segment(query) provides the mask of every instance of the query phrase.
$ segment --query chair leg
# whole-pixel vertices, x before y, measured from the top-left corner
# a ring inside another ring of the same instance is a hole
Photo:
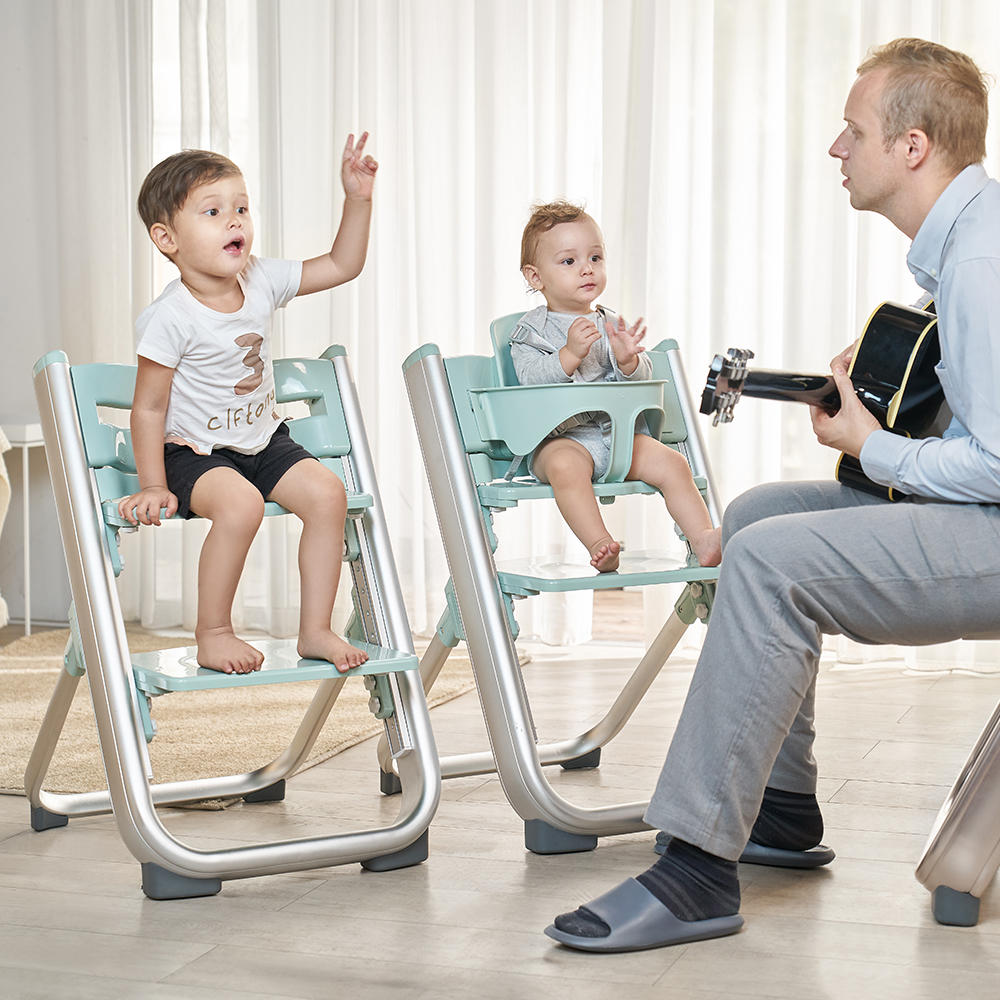
[[[25,792],[31,808],[31,828],[38,831],[60,827],[68,824],[68,817],[46,809],[40,803],[43,783],[52,757],[80,681],[80,676],[63,668],[60,672],[25,771]]]
[[[441,671],[453,647],[445,644],[437,633],[435,634],[421,659],[420,668],[421,683],[426,696],[430,691]],[[385,795],[400,794],[402,785],[399,778],[392,765],[392,756],[386,735],[382,734],[376,749],[380,767],[380,792]]]

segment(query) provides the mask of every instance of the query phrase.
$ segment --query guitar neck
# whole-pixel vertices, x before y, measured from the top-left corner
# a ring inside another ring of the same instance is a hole
[[[812,405],[820,405],[832,411],[840,408],[840,397],[833,378],[829,375],[802,373],[762,369],[747,370],[742,387],[742,395],[757,398],[797,402]]]

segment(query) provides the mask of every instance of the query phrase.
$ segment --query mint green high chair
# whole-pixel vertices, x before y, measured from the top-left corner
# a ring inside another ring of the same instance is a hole
[[[260,672],[229,675],[197,667],[195,647],[131,654],[114,581],[123,568],[118,547],[119,532],[134,529],[118,516],[116,499],[138,490],[129,430],[104,421],[101,408],[130,409],[135,384],[134,366],[102,364],[70,366],[63,351],[50,352],[35,365],[34,378],[49,468],[72,591],[71,636],[59,678],[26,771],[25,786],[35,831],[65,825],[69,819],[112,811],[124,843],[142,866],[142,889],[150,898],[163,899],[214,894],[225,880],[358,862],[376,872],[412,865],[428,858],[427,831],[441,795],[436,751],[358,399],[345,350],[334,345],[319,359],[287,359],[274,362],[277,402],[305,401],[310,415],[290,421],[291,435],[344,480],[349,501],[344,554],[351,571],[354,614],[347,635],[370,656],[366,664],[341,675],[330,662],[299,659],[293,639],[255,643],[266,655]],[[202,850],[182,843],[165,828],[155,807],[217,797],[241,797],[249,802],[283,800],[286,780],[304,761],[349,675],[363,675],[373,715],[384,723],[389,756],[402,780],[402,800],[397,818],[381,827],[294,840]],[[146,745],[156,732],[149,706],[157,695],[207,688],[225,688],[304,680],[322,682],[286,752],[252,773],[155,784]],[[69,794],[44,791],[44,777],[82,674],[88,674],[108,789]],[[266,515],[288,513],[269,502]]]
[[[548,556],[497,564],[493,516],[523,501],[553,497],[550,487],[523,476],[526,456],[562,421],[583,411],[602,411],[613,420],[610,470],[593,487],[602,504],[628,494],[656,494],[647,484],[623,481],[630,466],[635,419],[643,413],[652,433],[686,456],[716,524],[719,520],[716,494],[675,341],[665,341],[649,352],[654,370],[650,381],[518,386],[507,346],[521,314],[512,314],[492,324],[493,355],[444,358],[436,345],[425,345],[406,358],[403,371],[451,574],[446,591],[447,606],[420,667],[426,690],[432,685],[451,649],[463,638],[468,646],[491,745],[490,751],[441,758],[443,778],[497,772],[509,802],[525,823],[525,846],[535,853],[562,853],[594,849],[599,836],[643,830],[645,801],[593,808],[570,803],[553,788],[542,768],[547,764],[580,769],[599,765],[601,750],[623,727],[689,625],[709,617],[718,569],[700,567],[691,554],[685,562],[654,552],[623,552],[618,572],[599,574],[585,563],[569,564]],[[685,584],[674,610],[603,719],[576,738],[545,743],[537,737],[514,645],[518,633],[513,599],[547,593],[666,584]],[[383,792],[395,790],[395,771],[387,743],[381,747]]]

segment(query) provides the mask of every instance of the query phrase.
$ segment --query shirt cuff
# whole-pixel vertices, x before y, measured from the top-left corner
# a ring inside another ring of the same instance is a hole
[[[903,453],[912,442],[908,439],[885,430],[876,430],[866,439],[859,456],[863,471],[873,481],[882,485],[903,489],[897,474]]]
[[[643,353],[638,356],[637,366],[630,375],[623,374],[615,359],[615,367],[623,379],[629,381],[644,381],[648,380],[651,374],[652,366],[648,358]]]

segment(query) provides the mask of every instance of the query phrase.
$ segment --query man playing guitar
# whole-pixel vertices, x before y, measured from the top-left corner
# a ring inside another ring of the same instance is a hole
[[[941,437],[911,439],[885,430],[861,402],[847,373],[852,348],[832,361],[841,406],[837,412],[814,406],[811,419],[819,443],[857,458],[869,479],[906,495],[896,504],[833,481],[770,484],[750,491],[729,505],[723,525],[724,555],[718,593],[695,676],[645,821],[664,831],[665,853],[653,867],[581,908],[558,917],[546,933],[564,944],[589,951],[636,950],[733,933],[742,925],[737,860],[809,868],[832,861],[833,851],[820,845],[824,826],[815,795],[818,768],[813,757],[815,684],[823,634],[843,634],[863,643],[916,645],[1000,635],[1000,291],[1000,187],[984,170],[988,86],[971,58],[919,39],[899,39],[869,53],[846,102],[847,126],[828,151],[839,161],[853,208],[882,214],[912,240],[906,264],[936,304],[941,355],[936,371],[954,419]]]

